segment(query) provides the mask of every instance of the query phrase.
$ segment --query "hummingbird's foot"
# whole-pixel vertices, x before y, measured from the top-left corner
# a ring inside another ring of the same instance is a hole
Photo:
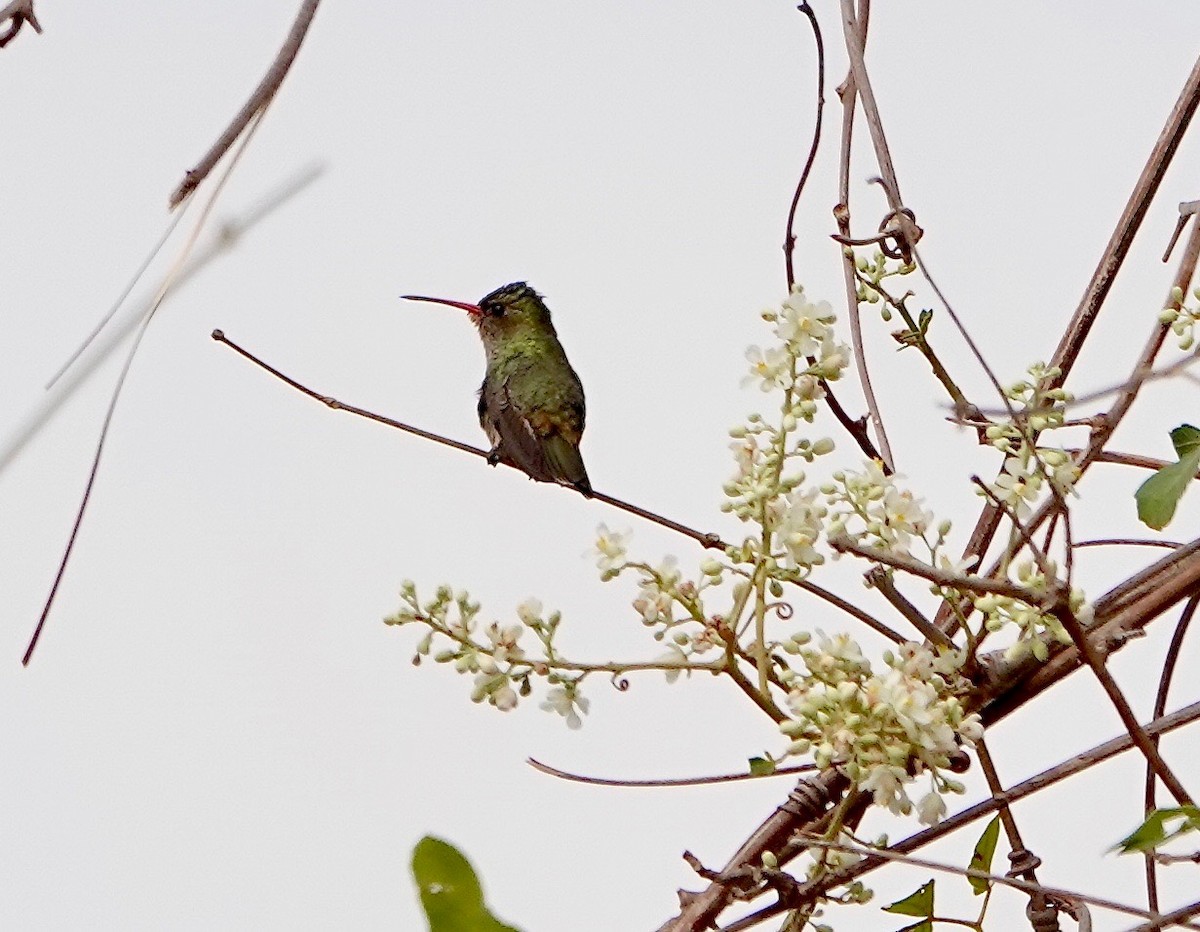
[[[488,452],[486,459],[489,465],[496,466],[501,462],[501,455],[498,449],[494,448]]]

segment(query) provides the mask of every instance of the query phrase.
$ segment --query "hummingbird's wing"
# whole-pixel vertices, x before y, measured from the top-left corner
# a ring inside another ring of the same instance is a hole
[[[573,486],[585,494],[591,494],[591,487],[578,447],[584,423],[584,407],[582,390],[577,384],[548,387],[534,375],[519,370],[511,373],[507,379],[485,379],[480,393],[479,408],[480,422],[492,443],[494,452],[500,460],[517,467],[536,480]]]

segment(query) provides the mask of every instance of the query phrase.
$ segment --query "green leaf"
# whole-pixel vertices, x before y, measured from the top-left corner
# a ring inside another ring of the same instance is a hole
[[[998,815],[988,823],[976,844],[972,856],[968,865],[968,869],[987,873],[992,873],[991,868],[999,834],[1000,823]],[[967,877],[976,895],[980,895],[984,893],[990,888],[992,881],[983,878]]]
[[[1143,852],[1160,846],[1173,839],[1191,832],[1200,832],[1200,806],[1181,806],[1155,810],[1146,819],[1135,831],[1121,841],[1115,848],[1124,853]],[[1170,827],[1177,819],[1180,823],[1174,827]]]
[[[413,849],[412,870],[431,932],[520,932],[514,927],[504,924],[493,916],[484,903],[481,884],[467,859],[451,844],[430,836],[424,836]]]
[[[767,776],[775,773],[776,767],[775,761],[771,759],[762,757],[753,757],[749,759],[749,771],[752,776]]]
[[[1179,461],[1161,468],[1141,485],[1135,494],[1139,519],[1154,530],[1162,530],[1172,519],[1179,501],[1200,467],[1200,430],[1187,423],[1172,430],[1170,436]]]
[[[883,908],[884,911],[896,914],[920,917],[924,919],[932,918],[934,906],[934,880],[931,879],[912,894]],[[918,924],[907,928],[917,929],[922,924]]]

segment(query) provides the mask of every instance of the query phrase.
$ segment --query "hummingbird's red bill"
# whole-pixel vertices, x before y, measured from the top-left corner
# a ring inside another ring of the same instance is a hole
[[[474,317],[479,317],[483,314],[482,310],[478,305],[454,300],[434,297],[415,295],[401,295],[402,299],[432,303],[436,303],[453,307],[466,311]]]

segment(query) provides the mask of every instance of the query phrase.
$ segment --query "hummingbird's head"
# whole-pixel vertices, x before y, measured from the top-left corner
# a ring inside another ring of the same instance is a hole
[[[406,299],[444,304],[467,311],[486,343],[500,342],[506,339],[534,333],[554,333],[549,310],[538,293],[525,282],[516,282],[501,287],[491,292],[475,304],[446,299],[412,295],[405,295]]]

